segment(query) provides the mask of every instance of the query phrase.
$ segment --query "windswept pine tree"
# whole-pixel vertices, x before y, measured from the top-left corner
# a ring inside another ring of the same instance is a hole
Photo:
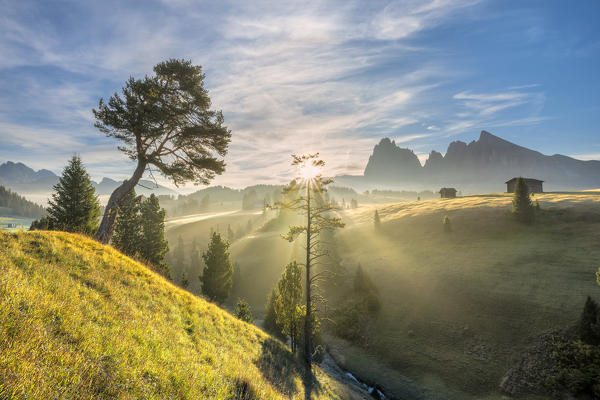
[[[152,265],[157,271],[167,278],[171,279],[171,269],[165,261],[165,258],[169,249],[167,240],[165,239],[164,228],[165,210],[161,208],[157,197],[152,193],[149,198],[142,202],[141,207],[141,224],[143,240],[140,250],[140,257],[148,263]]]
[[[141,204],[140,199],[136,198],[135,190],[132,190],[125,198],[119,210],[119,214],[116,222],[114,234],[111,241],[112,245],[118,250],[127,255],[134,258],[139,257],[143,245],[142,222],[142,218],[140,212]]]
[[[206,266],[201,277],[203,294],[210,300],[222,304],[229,296],[232,287],[233,269],[229,254],[229,243],[221,238],[219,233],[213,232],[207,251],[202,256]]]
[[[222,113],[210,109],[211,102],[204,85],[204,75],[200,66],[193,65],[191,61],[171,59],[154,66],[154,76],[147,76],[140,80],[132,77],[126,82],[121,95],[116,93],[106,102],[100,98],[98,108],[93,110],[96,127],[107,136],[121,141],[119,149],[137,164],[133,175],[115,190],[109,198],[96,239],[103,243],[108,243],[112,235],[119,208],[126,195],[136,186],[148,167],[153,166],[177,185],[191,181],[195,183],[208,184],[216,174],[221,174],[225,168],[224,158],[232,135],[225,125]]]
[[[534,222],[535,216],[535,210],[531,200],[527,184],[523,178],[519,177],[516,182],[514,195],[512,203],[512,212],[518,221],[527,224]]]
[[[79,156],[73,156],[63,171],[58,183],[54,187],[54,192],[52,198],[49,202],[48,212],[49,220],[49,229],[93,235],[98,229],[100,210],[99,202],[89,176],[85,169]]]

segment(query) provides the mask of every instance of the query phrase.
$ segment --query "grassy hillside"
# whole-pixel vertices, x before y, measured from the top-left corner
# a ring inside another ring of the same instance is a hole
[[[0,232],[0,399],[127,399],[134,398],[157,399],[259,399],[304,398],[299,365],[283,345],[253,326],[242,322],[215,306],[176,287],[142,265],[105,246],[81,236],[54,232],[33,232],[13,233]],[[315,398],[350,398],[343,388],[318,369]]]

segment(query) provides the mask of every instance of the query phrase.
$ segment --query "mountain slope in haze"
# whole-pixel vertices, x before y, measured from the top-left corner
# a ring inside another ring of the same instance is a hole
[[[54,186],[58,181],[59,177],[51,171],[44,169],[36,171],[22,163],[16,162],[8,161],[0,165],[0,185],[4,186],[20,193],[30,193],[51,192]],[[141,180],[136,187],[137,194],[149,195],[153,193],[157,195],[176,195],[177,193],[173,190],[148,180]],[[92,182],[98,195],[109,195],[121,184],[118,181],[105,177],[98,183]]]
[[[505,191],[504,182],[513,177],[522,176],[544,180],[546,188],[553,190],[562,189],[579,189],[600,187],[600,161],[584,161],[557,154],[550,156],[515,144],[500,138],[486,131],[482,131],[478,140],[467,143],[460,141],[450,143],[445,155],[432,150],[423,167],[418,161],[417,157],[411,150],[398,147],[395,142],[385,138],[376,145],[365,169],[363,177],[338,177],[337,181],[346,184],[353,184],[388,186],[404,185],[437,187],[452,186],[474,190]]]
[[[304,399],[300,364],[282,344],[252,325],[242,322],[216,306],[175,286],[143,265],[106,246],[82,236],[67,233],[38,231],[13,234],[0,232],[0,399],[134,399]],[[326,376],[319,368],[314,368],[317,378],[315,399],[350,398],[345,388]]]

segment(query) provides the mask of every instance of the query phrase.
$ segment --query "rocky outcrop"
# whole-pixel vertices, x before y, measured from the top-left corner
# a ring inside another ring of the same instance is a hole
[[[575,189],[600,187],[600,161],[584,161],[558,154],[550,156],[515,144],[498,137],[486,131],[482,131],[478,140],[467,143],[458,140],[449,144],[445,155],[433,150],[422,168],[415,153],[408,149],[396,146],[395,142],[388,139],[382,139],[375,147],[364,172],[364,179],[372,183],[406,184],[414,183],[433,186],[488,186],[493,183],[497,189],[501,189],[505,181],[516,176],[525,176],[545,181],[545,185],[555,189]]]

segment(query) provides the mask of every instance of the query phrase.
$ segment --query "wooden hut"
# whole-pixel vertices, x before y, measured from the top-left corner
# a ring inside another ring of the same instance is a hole
[[[528,187],[530,193],[543,193],[543,182],[545,181],[529,178],[522,178],[525,182]],[[507,193],[514,193],[516,184],[518,178],[515,177],[506,182],[507,186]]]
[[[454,188],[441,188],[439,192],[441,198],[455,198],[456,196],[457,190]]]

